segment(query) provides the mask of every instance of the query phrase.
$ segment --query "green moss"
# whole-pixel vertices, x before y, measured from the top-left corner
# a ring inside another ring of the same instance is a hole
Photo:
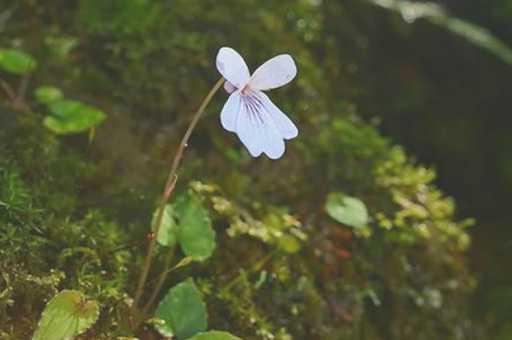
[[[83,338],[102,339],[133,335],[129,326],[129,305],[140,268],[155,202],[167,170],[168,161],[195,107],[217,76],[212,62],[217,48],[228,43],[244,51],[252,66],[275,54],[288,51],[296,56],[301,74],[298,81],[274,96],[300,127],[301,137],[288,143],[286,156],[278,162],[250,158],[236,138],[220,129],[217,115],[225,98],[218,95],[190,141],[175,195],[192,189],[208,206],[218,246],[209,260],[174,270],[165,284],[165,288],[194,275],[207,299],[210,328],[230,331],[244,339],[352,339],[366,333],[368,339],[456,339],[457,332],[467,324],[466,306],[473,283],[465,262],[465,251],[469,245],[468,222],[455,219],[455,203],[434,186],[435,172],[413,162],[402,149],[380,135],[376,127],[360,119],[355,105],[331,91],[341,83],[327,81],[332,74],[344,73],[345,59],[326,58],[324,67],[319,66],[311,46],[323,36],[322,14],[314,1],[264,2],[254,11],[255,1],[172,1],[171,10],[154,10],[165,5],[136,0],[136,7],[118,11],[97,1],[81,1],[79,6],[65,6],[57,17],[48,2],[23,3],[20,10],[41,30],[29,29],[21,20],[7,29],[9,39],[21,37],[40,51],[41,62],[35,85],[54,84],[67,93],[90,98],[89,102],[109,112],[107,121],[99,126],[92,142],[84,134],[58,138],[43,127],[44,107],[27,99],[30,110],[20,110],[3,98],[1,103],[10,109],[0,115],[0,304],[1,332],[12,338],[29,338],[45,302],[60,289],[76,289],[99,301],[102,309],[99,321]],[[364,201],[370,216],[368,226],[353,231],[334,221],[325,212],[325,202],[330,192],[342,192]],[[70,32],[81,39],[69,60],[57,62],[33,41],[43,41],[50,31]],[[148,281],[154,283],[160,271],[169,269],[161,248]],[[139,25],[137,18],[148,11],[151,15]],[[176,250],[175,265],[185,255]],[[231,17],[236,17],[239,24],[234,30]],[[48,18],[53,19],[52,29],[45,25]],[[357,91],[356,85],[347,84],[351,91]]]

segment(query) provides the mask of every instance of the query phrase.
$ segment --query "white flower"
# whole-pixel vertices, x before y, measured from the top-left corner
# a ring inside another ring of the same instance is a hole
[[[226,80],[224,87],[230,95],[221,112],[221,124],[228,131],[235,132],[253,157],[257,157],[264,153],[271,159],[278,159],[284,154],[285,148],[284,140],[295,138],[298,134],[298,130],[292,121],[275,105],[263,91],[280,87],[292,81],[297,73],[297,68],[293,59],[290,55],[279,55],[269,60],[259,67],[251,76],[248,68],[243,58],[234,50],[223,46],[218,53],[216,63],[218,70]]]

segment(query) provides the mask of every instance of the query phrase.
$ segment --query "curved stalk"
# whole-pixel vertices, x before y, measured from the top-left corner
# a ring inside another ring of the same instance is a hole
[[[137,308],[144,289],[151,265],[156,245],[156,239],[162,225],[165,207],[173,191],[178,177],[177,172],[185,150],[187,146],[190,137],[205,109],[210,102],[214,95],[223,84],[225,79],[221,78],[216,83],[202,102],[199,108],[194,115],[179,145],[173,160],[169,174],[159,204],[155,229],[153,230],[154,236],[150,238],[150,240],[143,266],[138,282],[133,305],[135,309]],[[165,272],[164,281],[168,273]]]

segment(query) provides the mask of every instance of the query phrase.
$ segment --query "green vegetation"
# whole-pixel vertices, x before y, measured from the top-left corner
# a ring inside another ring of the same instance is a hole
[[[460,335],[482,329],[483,323],[471,318],[469,297],[476,285],[465,261],[472,221],[457,219],[454,202],[434,186],[435,170],[419,165],[401,148],[379,134],[376,125],[361,118],[350,96],[340,98],[333,88],[346,85],[346,93],[358,92],[361,84],[343,76],[352,61],[336,48],[334,54],[322,52],[321,46],[335,45],[327,21],[339,7],[327,8],[317,1],[212,1],[86,0],[65,2],[57,0],[10,0],[0,11],[0,79],[4,91],[0,103],[0,339],[36,339],[49,332],[84,339],[158,339],[161,334],[189,340],[272,339],[350,339],[387,340],[460,339]],[[218,116],[226,95],[218,93],[188,145],[176,188],[165,209],[158,235],[150,234],[156,224],[158,196],[168,171],[168,164],[197,105],[218,77],[213,61],[218,47],[237,46],[253,65],[285,51],[296,57],[300,75],[293,85],[274,94],[301,130],[299,138],[288,143],[285,157],[278,161],[251,158],[235,137],[221,129]],[[147,314],[133,308],[133,298],[149,238],[156,237],[158,248],[142,301],[149,301]],[[162,273],[169,274],[154,304],[151,294]],[[76,327],[56,327],[48,319],[76,321]]]
[[[187,280],[170,289],[166,296],[163,298],[155,312],[155,316],[163,321],[161,324],[157,324],[157,329],[164,335],[168,337],[176,336],[179,339],[186,339],[206,330],[207,326],[206,306],[202,300],[201,294],[192,280]]]
[[[34,340],[45,340],[73,338],[82,333],[93,325],[99,317],[99,305],[94,301],[88,301],[84,298],[83,294],[77,291],[64,290],[51,299],[43,312],[36,331],[33,337]]]

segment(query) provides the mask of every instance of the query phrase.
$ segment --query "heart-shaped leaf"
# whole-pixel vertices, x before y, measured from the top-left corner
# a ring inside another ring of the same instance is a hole
[[[50,103],[49,106],[52,115],[45,118],[44,123],[47,128],[58,134],[67,134],[83,132],[102,122],[106,117],[105,113],[98,109],[78,101],[70,100],[59,100]]]
[[[208,332],[200,333],[186,340],[241,340],[240,338],[233,335],[227,332],[219,331],[210,331]]]
[[[197,261],[203,261],[211,256],[216,247],[215,233],[211,226],[211,221],[207,210],[203,205],[199,197],[194,194],[187,194],[182,196],[176,202],[175,206],[177,215],[179,220],[178,227],[178,239],[183,252],[190,257]]]
[[[345,195],[341,193],[332,193],[327,196],[326,211],[330,217],[343,224],[355,228],[363,228],[368,222],[368,214],[366,206],[362,201],[356,198]]]
[[[98,318],[99,314],[99,307],[96,301],[86,299],[80,291],[64,290],[56,295],[49,301],[44,310],[35,333],[32,340],[69,340],[84,332],[94,324]]]
[[[19,50],[13,49],[2,49],[0,52],[0,67],[6,71],[15,74],[20,75],[28,73],[34,70],[37,66],[37,62],[33,57],[26,53]]]
[[[162,335],[168,337],[176,336],[178,340],[186,339],[200,332],[204,332],[207,327],[207,314],[206,307],[203,301],[201,292],[197,288],[193,280],[189,279],[171,288],[168,292],[159,305],[155,313],[155,317],[163,321],[155,326]]]

